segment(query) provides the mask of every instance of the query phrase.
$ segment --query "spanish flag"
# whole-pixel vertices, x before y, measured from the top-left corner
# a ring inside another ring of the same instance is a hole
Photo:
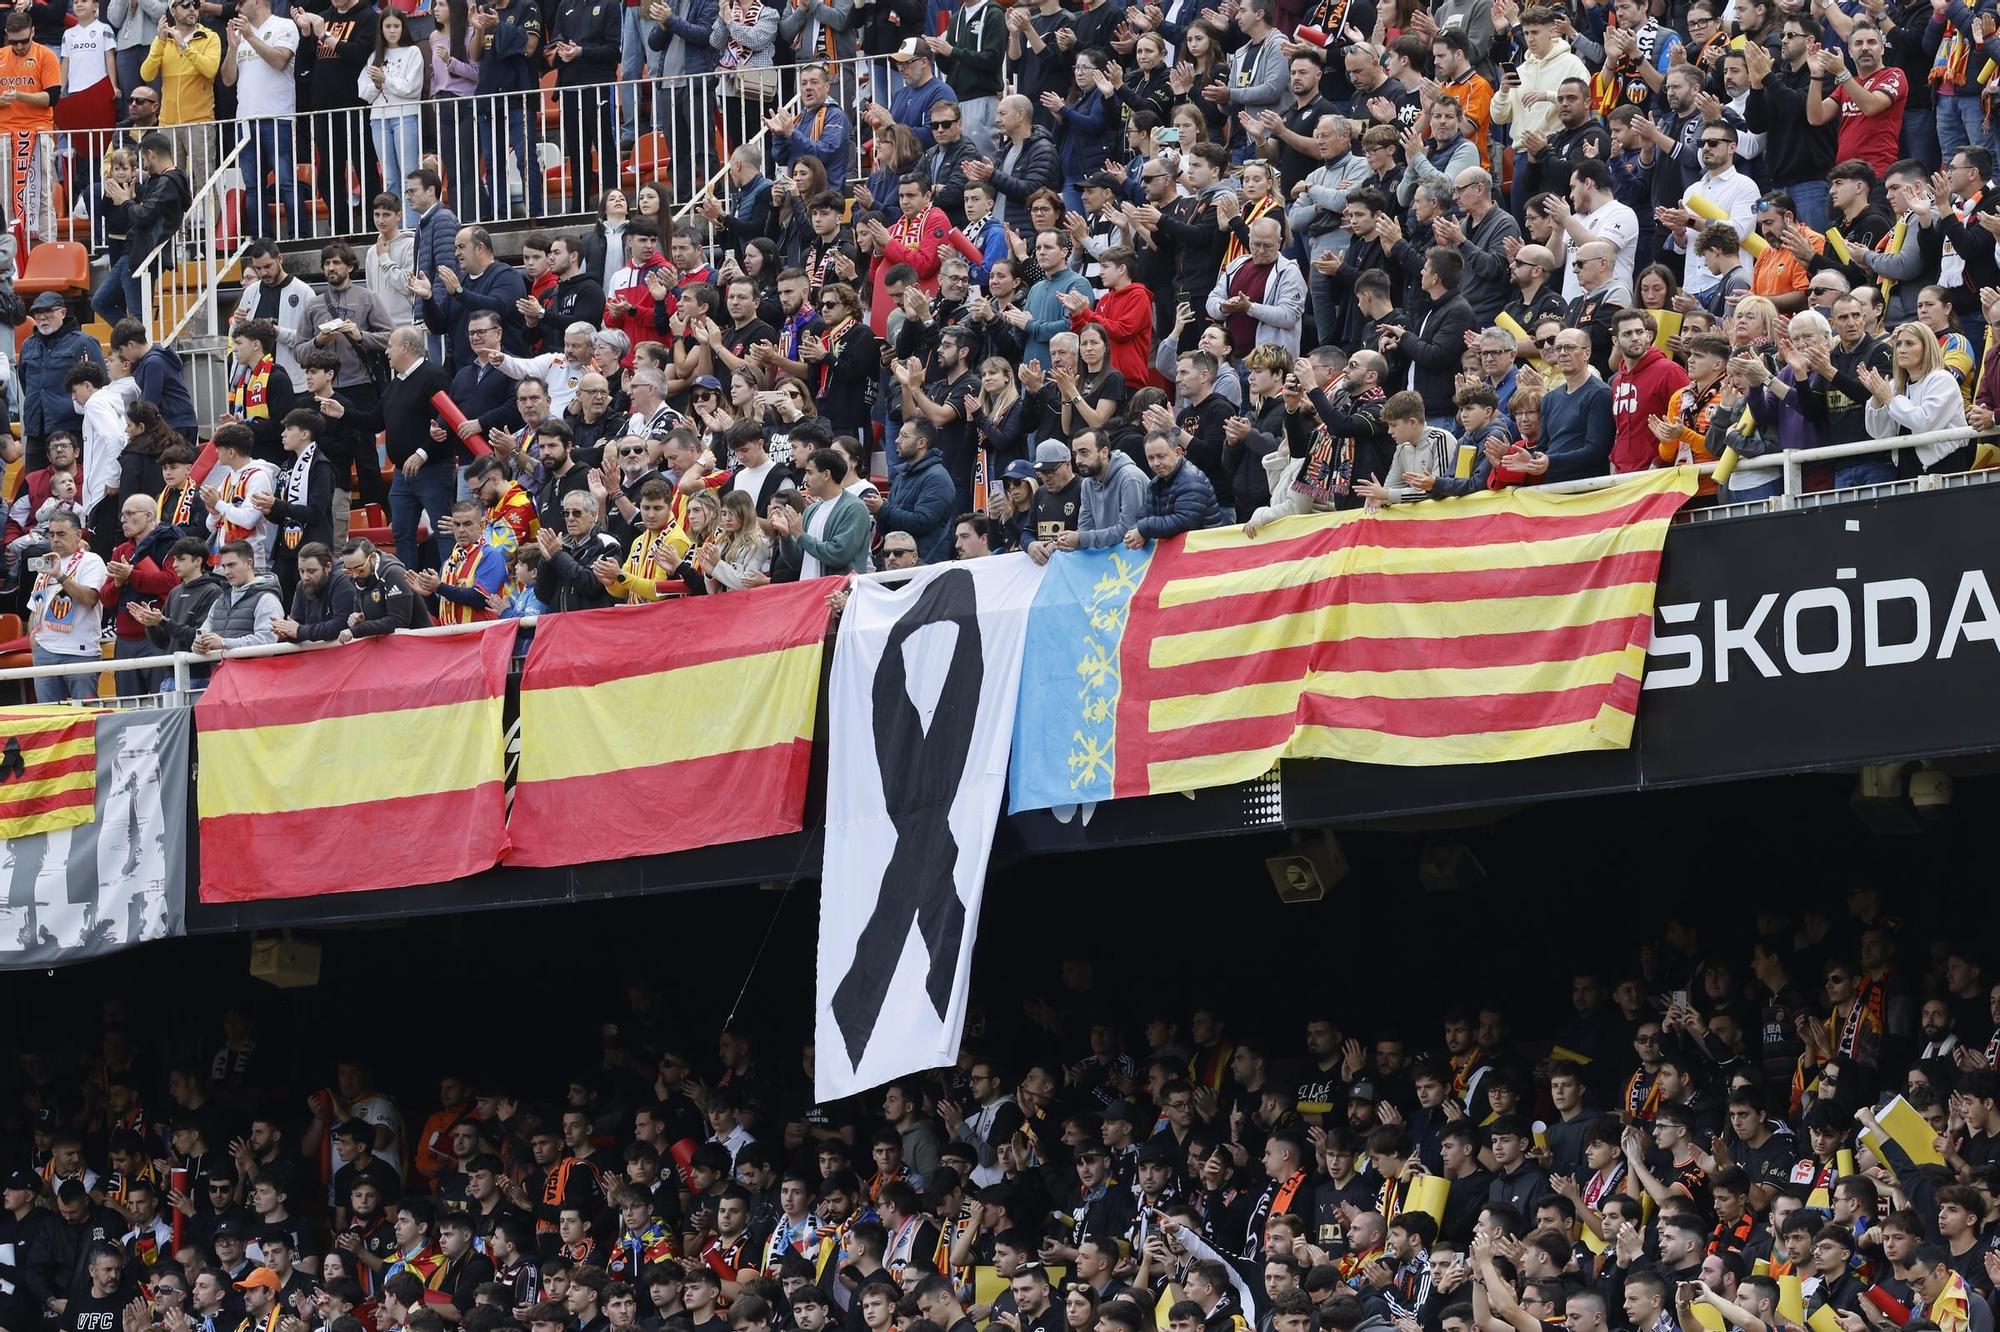
[[[673,852],[800,831],[833,583],[818,580],[706,597],[568,613],[539,620],[520,686],[521,756],[510,821],[509,865],[556,866]]]
[[[506,619],[474,633],[444,637],[394,635],[295,656],[225,661],[197,705],[202,902],[231,902],[402,887],[454,879],[494,866],[505,849],[502,710],[516,622]]]
[[[64,706],[0,709],[0,791],[0,841],[87,824],[95,818],[97,712]]]

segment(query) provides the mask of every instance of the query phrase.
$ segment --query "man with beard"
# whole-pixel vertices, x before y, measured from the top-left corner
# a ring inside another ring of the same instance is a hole
[[[713,320],[702,320],[697,333],[706,340],[716,360],[728,376],[740,373],[751,363],[754,347],[761,343],[775,344],[779,334],[757,316],[758,298],[754,281],[746,276],[738,275],[729,281],[724,292],[724,306],[730,322],[726,328]]]
[[[589,468],[578,460],[572,447],[574,436],[568,425],[560,421],[545,421],[535,432],[534,443],[543,471],[543,481],[536,496],[536,509],[545,527],[555,526],[562,503],[571,493],[589,493]]]
[[[549,269],[557,282],[538,300],[530,294],[516,302],[537,352],[550,353],[564,350],[569,328],[578,322],[597,327],[603,324],[605,296],[602,285],[589,274],[579,242],[562,235],[551,240],[548,252]]]
[[[902,412],[906,419],[920,414],[936,429],[932,447],[942,455],[946,471],[956,489],[960,512],[971,508],[974,440],[968,423],[971,402],[979,392],[979,381],[971,366],[973,335],[964,325],[953,325],[940,334],[934,368],[929,382],[920,382],[923,367],[913,357],[895,365],[895,374],[902,387]]]

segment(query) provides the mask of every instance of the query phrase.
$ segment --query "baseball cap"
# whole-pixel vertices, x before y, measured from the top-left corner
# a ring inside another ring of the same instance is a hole
[[[242,1222],[233,1218],[221,1221],[217,1224],[212,1234],[212,1238],[219,1239],[225,1238],[242,1239],[247,1238],[246,1228]]]
[[[1138,1121],[1136,1113],[1130,1102],[1121,1099],[1113,1102],[1104,1108],[1100,1117],[1103,1122],[1117,1121],[1135,1125]]]
[[[1070,463],[1072,459],[1070,447],[1061,441],[1053,440],[1044,440],[1037,445],[1034,457],[1034,465],[1037,470],[1052,468]]]
[[[723,386],[719,379],[712,375],[701,375],[694,381],[691,387],[695,390],[709,390],[717,392],[723,392]]]
[[[1348,1101],[1358,1100],[1372,1102],[1376,1100],[1375,1086],[1370,1080],[1362,1079],[1349,1084],[1346,1094]]]
[[[903,41],[890,56],[891,61],[901,62],[921,58],[928,58],[930,50],[916,38],[910,38]]]
[[[1024,459],[1016,459],[1008,464],[1002,474],[1002,480],[1007,481],[1025,481],[1035,479],[1036,475],[1035,467]]]
[[[1109,1150],[1100,1142],[1085,1142],[1077,1147],[1075,1155],[1078,1159],[1101,1158],[1108,1158],[1110,1154]]]
[[[1138,1155],[1138,1163],[1142,1165],[1149,1164],[1171,1166],[1175,1164],[1175,1154],[1169,1146],[1155,1139],[1144,1144],[1140,1149]]]
[[[1117,177],[1110,172],[1100,171],[1087,175],[1081,182],[1081,188],[1101,188],[1115,191],[1120,188],[1121,183]]]
[[[265,1267],[257,1267],[243,1279],[234,1283],[238,1290],[263,1289],[275,1292],[282,1290],[283,1283],[272,1269]]]
[[[36,1173],[27,1169],[16,1169],[7,1175],[4,1184],[4,1189],[11,1191],[26,1191],[40,1193],[42,1181]]]

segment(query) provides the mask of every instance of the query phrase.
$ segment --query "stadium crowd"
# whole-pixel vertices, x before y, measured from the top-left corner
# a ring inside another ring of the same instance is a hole
[[[1019,549],[1036,557],[1302,513],[1400,503],[1719,459],[1696,503],[1757,500],[1782,488],[1781,451],[1916,435],[1913,446],[1806,468],[1808,490],[1971,469],[1978,446],[1932,432],[1990,427],[2000,391],[1985,333],[2000,308],[2000,211],[1988,94],[2000,46],[1991,9],[1954,0],[1628,0],[1524,7],[1515,0],[1170,0],[1169,4],[680,0],[406,4],[120,3],[56,0],[11,15],[0,76],[16,86],[0,127],[41,128],[80,81],[109,79],[125,115],[103,167],[65,177],[102,224],[104,348],[57,294],[36,297],[18,367],[25,480],[8,514],[9,577],[26,587],[36,661],[292,641],[655,599]],[[198,421],[181,354],[149,339],[138,278],[178,231],[228,109],[244,153],[243,229],[335,237],[294,252],[249,244],[222,416]],[[487,139],[551,134],[578,190],[651,125],[683,127],[660,180],[604,190],[582,228],[503,233],[481,222],[515,191],[541,217],[544,172],[515,173]],[[559,113],[548,127],[470,111],[480,95],[532,89],[553,68]],[[292,132],[296,116],[366,115],[376,136]],[[353,505],[385,504],[392,541],[355,537]],[[94,677],[40,681],[43,697],[89,696]],[[714,79],[720,98],[681,104],[692,75]]]
[[[245,1006],[232,1008],[196,1059],[156,1054],[139,1039],[146,1022],[123,998],[105,1001],[95,1033],[63,1049],[18,1049],[4,1109],[9,1155],[0,1220],[0,1326],[56,1332],[517,1332],[824,1332],[1143,1332],[1550,1332],[1797,1332],[1972,1332],[1989,1327],[2000,1256],[2000,995],[1975,948],[1904,928],[1865,887],[1840,910],[1756,915],[1747,945],[1710,942],[1690,919],[1670,919],[1628,969],[1540,968],[1535,994],[1563,1017],[1529,1033],[1498,1003],[1422,1016],[1423,1001],[1353,1020],[1304,997],[1238,1031],[1217,1010],[1100,991],[1089,963],[1069,961],[1048,993],[1013,986],[980,1020],[1004,1045],[831,1105],[812,1101],[813,1052],[785,1032],[729,1025],[709,1058],[668,993],[637,972],[606,980],[618,1001],[594,1012],[581,991],[561,1019],[593,1048],[558,1048],[547,1073],[510,1053],[490,1068],[465,1066],[465,1044],[438,1040],[412,1062],[414,1104],[377,1086],[364,1045],[270,1037]]]

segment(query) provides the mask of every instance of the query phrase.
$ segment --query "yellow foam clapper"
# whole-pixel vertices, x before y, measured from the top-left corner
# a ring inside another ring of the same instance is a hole
[[[1671,339],[1679,335],[1683,327],[1684,317],[1682,312],[1666,309],[1656,309],[1648,312],[1654,317],[1656,326],[1655,346],[1665,351]]]
[[[1824,1187],[1815,1187],[1809,1194],[1806,1204],[1807,1209],[1830,1210],[1831,1205],[1828,1190]]]
[[[1422,1212],[1431,1216],[1437,1222],[1441,1223],[1449,1191],[1449,1182],[1442,1177],[1426,1174],[1410,1177],[1403,1210]]]
[[[1550,1055],[1552,1060],[1564,1060],[1581,1065],[1588,1065],[1593,1061],[1590,1056],[1559,1044],[1552,1047]],[[1671,314],[1678,322],[1680,313],[1671,311],[1664,312],[1654,311],[1656,317],[1662,314]],[[1507,317],[1503,314],[1500,318],[1504,321]]]
[[[1843,1332],[1835,1307],[1829,1304],[1816,1309],[1806,1320],[1806,1326],[1814,1332]]]
[[[1943,1165],[1943,1159],[1935,1146],[1935,1133],[1927,1122],[1899,1095],[1892,1100],[1886,1109],[1878,1113],[1877,1120],[1884,1132],[1901,1147],[1915,1165]],[[1886,1160],[1876,1134],[1864,1129],[1862,1139],[1880,1159]]]
[[[974,1303],[989,1305],[1010,1288],[1010,1279],[999,1275],[991,1264],[982,1264],[974,1267]]]
[[[1708,1332],[1726,1332],[1727,1323],[1720,1311],[1706,1302],[1696,1302],[1691,1307],[1697,1324]]]
[[[1842,1179],[1857,1174],[1855,1155],[1851,1149],[1841,1149],[1836,1152],[1836,1175]]]
[[[1838,228],[1829,228],[1824,234],[1828,245],[1842,264],[1848,264],[1852,263],[1851,253],[1844,236]]]
[[[1610,1247],[1603,1237],[1586,1226],[1582,1228],[1582,1240],[1586,1248],[1594,1255],[1601,1255]]]
[[[1710,221],[1727,222],[1731,220],[1727,212],[1704,196],[1697,193],[1689,193],[1684,200],[1687,210]]]
[[[1779,1291],[1778,1310],[1780,1317],[1789,1324],[1796,1325],[1804,1322],[1804,1307],[1801,1278],[1793,1273],[1778,1278]]]
[[[1769,244],[1762,235],[1753,229],[1741,237],[1741,248],[1748,252],[1754,257],[1760,256],[1769,248]]]
[[[1753,1275],[1760,1276],[1768,1276],[1770,1267],[1769,1259],[1758,1259],[1753,1264]]]
[[[1521,341],[1528,341],[1531,335],[1509,314],[1503,311],[1495,316],[1495,324]],[[1563,1057],[1559,1052],[1555,1057]]]
[[[1479,451],[1468,445],[1460,444],[1456,449],[1456,457],[1454,465],[1454,478],[1459,479],[1469,479],[1472,475]]]
[[[1977,81],[1981,86],[1991,81],[1997,69],[2000,69],[2000,65],[1996,65],[1995,61],[1989,59],[1982,68],[1978,76]]]

